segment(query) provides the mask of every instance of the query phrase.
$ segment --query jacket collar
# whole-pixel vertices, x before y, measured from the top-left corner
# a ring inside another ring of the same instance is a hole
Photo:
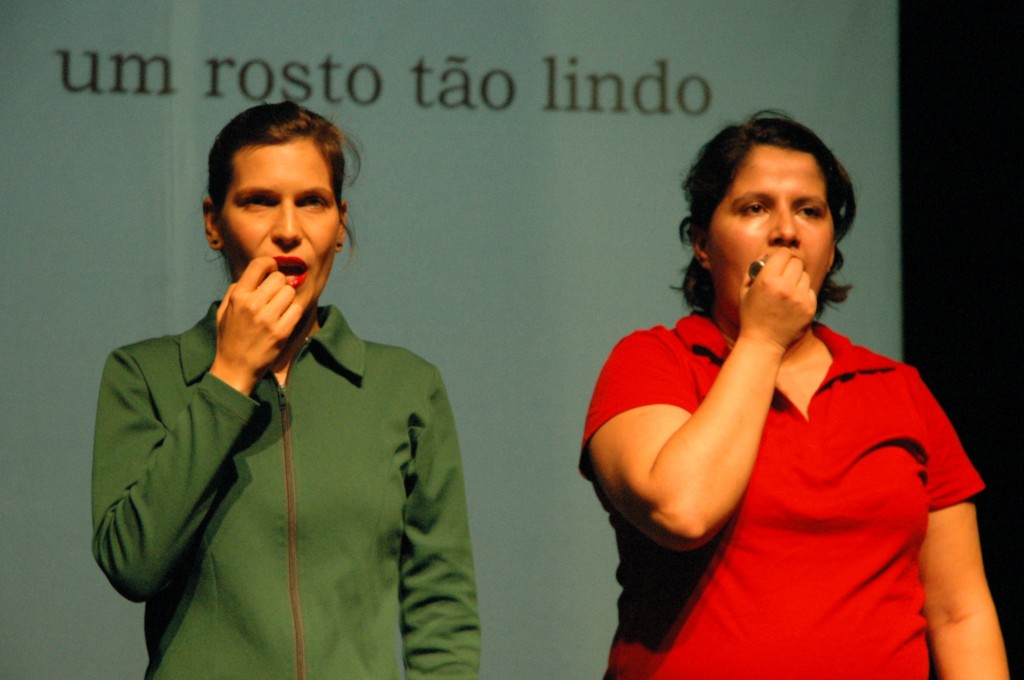
[[[319,308],[321,329],[310,338],[310,345],[315,355],[321,358],[323,363],[337,372],[348,377],[358,384],[364,375],[366,360],[366,343],[354,334],[340,310],[333,306]]]
[[[321,328],[309,341],[309,351],[328,367],[358,383],[365,373],[366,344],[352,332],[341,312],[333,306],[319,308]],[[216,316],[218,303],[213,303],[204,318],[180,337],[180,355],[183,374],[186,384],[191,384],[202,378],[208,371],[213,362],[216,351]],[[300,352],[300,358],[307,352]]]

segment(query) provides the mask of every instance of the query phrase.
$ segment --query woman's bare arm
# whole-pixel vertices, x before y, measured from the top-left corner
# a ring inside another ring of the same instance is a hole
[[[596,431],[588,446],[597,479],[613,504],[638,528],[656,542],[671,549],[684,550],[698,547],[714,536],[731,515],[747,487],[783,361],[800,364],[819,342],[809,330],[815,309],[815,297],[799,259],[779,251],[772,256],[756,280],[744,290],[739,311],[742,320],[737,339],[705,399],[693,414],[672,405],[649,405],[616,415]],[[824,349],[825,368],[830,359]]]
[[[623,515],[653,540],[666,547],[679,550],[696,548],[711,538],[726,521],[744,493],[755,460],[783,352],[777,345],[740,339],[734,347],[703,404],[692,414],[672,405],[652,405],[629,410],[611,419],[595,433],[588,447],[596,476],[608,497]]]
[[[934,667],[942,680],[1006,680],[1009,676],[1004,644],[994,605],[984,572],[974,504],[965,502],[930,513],[928,529],[920,558],[920,568],[926,596],[924,611],[927,622]]]

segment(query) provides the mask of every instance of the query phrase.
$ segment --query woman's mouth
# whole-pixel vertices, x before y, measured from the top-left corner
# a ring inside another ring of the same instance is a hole
[[[286,276],[287,283],[294,289],[299,288],[306,279],[308,272],[308,266],[301,258],[289,256],[277,256],[273,258],[277,264],[279,271]]]

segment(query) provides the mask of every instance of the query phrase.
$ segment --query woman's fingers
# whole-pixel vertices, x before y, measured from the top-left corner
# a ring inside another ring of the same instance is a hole
[[[304,310],[295,302],[296,292],[287,282],[286,277],[278,271],[276,262],[270,257],[254,258],[236,282],[229,287],[217,312],[218,322],[217,354],[211,372],[245,393],[255,385],[279,356],[283,348],[301,320]]]
[[[283,339],[287,338],[291,333],[299,319],[292,320],[292,315],[288,313],[296,296],[296,292],[287,282],[284,276],[276,272],[272,282],[269,277],[260,288],[267,288],[266,293],[268,297],[264,302],[263,311],[270,326],[283,334]]]
[[[786,250],[775,251],[768,259],[762,273],[751,284],[752,288],[759,280],[763,287],[773,292],[776,296],[793,298],[802,302],[806,297],[805,293],[810,290],[810,278],[804,267],[803,260]]]
[[[233,290],[236,284],[230,284],[218,307],[217,314],[217,322],[220,323],[231,301]]]
[[[741,304],[741,333],[747,332],[770,339],[784,347],[788,347],[802,335],[813,319],[816,308],[816,295],[811,287],[810,275],[805,271],[802,260],[787,250],[778,250],[768,257],[763,268],[755,279],[750,281]]]
[[[281,323],[283,314],[290,306],[296,295],[295,290],[288,284],[287,279],[278,269],[277,263],[270,257],[259,257],[252,260],[237,282],[232,287],[233,296],[242,308],[246,311],[253,321],[265,325],[267,329],[277,330],[286,325],[284,339],[289,336],[295,324]]]
[[[258,289],[266,278],[272,273],[278,270],[277,264],[273,258],[269,257],[256,257],[251,261],[237,281],[233,286],[244,292],[252,292]]]
[[[281,330],[286,332],[285,337],[289,337],[294,330],[298,325],[304,313],[304,311],[300,305],[291,301],[278,319]],[[295,296],[294,291],[290,286],[285,286],[292,291],[291,299],[293,300]]]

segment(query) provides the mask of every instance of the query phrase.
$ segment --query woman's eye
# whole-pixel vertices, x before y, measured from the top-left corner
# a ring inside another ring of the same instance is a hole
[[[745,206],[742,210],[743,214],[748,214],[755,215],[763,213],[765,209],[763,205],[759,204],[752,204]]]
[[[239,201],[240,205],[244,207],[265,207],[274,205],[274,201],[271,197],[264,195],[251,195],[243,198]]]
[[[297,202],[299,206],[320,207],[326,207],[327,203],[326,199],[320,196],[308,196],[302,198]]]

